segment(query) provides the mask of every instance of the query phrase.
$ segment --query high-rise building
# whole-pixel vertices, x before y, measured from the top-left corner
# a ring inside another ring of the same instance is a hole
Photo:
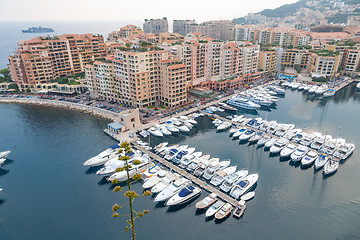
[[[193,33],[200,33],[208,37],[218,40],[228,41],[233,39],[233,29],[235,25],[232,21],[228,20],[212,20],[214,21],[209,21],[199,24],[191,24],[190,27],[190,32]]]
[[[164,32],[168,32],[168,22],[166,17],[165,17],[161,19],[149,19],[151,20],[145,19],[145,23],[144,21],[143,26],[144,33],[151,33],[158,34]]]
[[[277,56],[275,49],[273,50],[260,51],[259,58],[259,69],[260,69],[266,72],[275,72]]]
[[[307,65],[307,72],[313,76],[318,76],[333,77],[337,71],[339,66],[340,66],[340,61],[341,59],[338,53],[323,52],[319,51],[318,53],[310,53]]]
[[[186,36],[189,32],[190,34],[190,25],[192,24],[196,24],[195,20],[173,20],[173,33],[179,33],[181,35]]]
[[[81,35],[75,34],[63,34],[65,35],[50,37],[38,37],[28,40],[18,42],[18,48],[14,54],[15,55],[9,57],[9,64],[8,66],[11,74],[12,80],[18,83],[18,85],[25,84],[30,84],[34,85],[38,83],[47,83],[52,81],[52,80],[76,74],[84,71],[85,65],[94,60],[103,58],[106,54],[104,41],[102,36],[96,36],[92,34],[85,34]]]
[[[134,25],[128,25],[123,27],[118,31],[114,31],[110,33],[109,34],[107,40],[109,42],[117,42],[119,38],[127,38],[132,35],[139,35],[144,33],[144,32],[141,28]]]

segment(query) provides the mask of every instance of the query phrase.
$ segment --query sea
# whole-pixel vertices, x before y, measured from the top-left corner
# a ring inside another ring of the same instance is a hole
[[[210,194],[204,191],[199,198],[181,206],[175,207],[167,207],[162,204],[153,202],[155,196],[137,198],[134,203],[134,209],[138,211],[148,209],[150,213],[136,220],[135,230],[137,239],[314,239],[360,239],[360,162],[359,158],[360,130],[358,126],[360,115],[360,97],[354,83],[338,92],[332,99],[322,99],[296,91],[286,90],[286,96],[279,99],[277,106],[269,109],[261,109],[258,113],[238,111],[246,117],[261,117],[268,120],[275,120],[281,123],[294,123],[296,127],[344,138],[358,146],[352,156],[341,164],[336,174],[325,178],[321,171],[314,171],[313,167],[305,169],[288,161],[283,161],[262,148],[230,139],[228,131],[218,133],[208,117],[199,117],[197,126],[188,134],[160,138],[152,137],[145,139],[153,146],[164,141],[171,143],[187,144],[206,154],[223,159],[228,159],[240,169],[245,168],[251,173],[259,173],[259,180],[254,190],[256,194],[254,198],[247,202],[247,208],[242,218],[236,219],[231,216],[220,222],[205,218],[205,213],[195,209],[195,202]],[[4,189],[0,194],[0,239],[14,240],[29,239],[130,239],[130,233],[124,231],[128,217],[118,218],[111,218],[113,204],[125,204],[123,193],[113,192],[114,185],[95,174],[98,168],[88,168],[82,165],[84,161],[97,154],[116,142],[102,131],[109,124],[106,120],[74,111],[40,106],[9,104],[0,104],[0,151],[11,149],[12,153],[4,166],[0,168],[0,186]],[[143,191],[141,182],[132,184],[132,188],[139,193]],[[128,205],[119,212],[125,215],[129,213]],[[224,117],[230,113],[221,113]]]

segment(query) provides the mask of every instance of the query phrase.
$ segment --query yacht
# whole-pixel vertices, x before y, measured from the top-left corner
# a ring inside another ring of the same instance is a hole
[[[158,172],[157,173],[157,174],[152,177],[147,179],[143,184],[142,187],[146,189],[149,188],[151,188],[163,180],[169,173],[170,172],[166,170],[162,170]]]
[[[179,164],[184,156],[186,156],[186,155],[194,153],[194,151],[197,149],[193,148],[188,148],[184,150],[183,150],[178,153],[177,154],[173,159],[172,157],[172,162],[176,163],[174,164]]]
[[[118,168],[121,168],[125,166],[126,162],[126,161],[120,160],[116,157],[115,157],[105,163],[103,168],[100,168],[96,173],[96,174],[104,177],[109,176],[114,173],[115,173]],[[133,161],[137,158],[132,158],[127,161],[130,166],[132,163],[133,165]],[[140,161],[141,163],[141,160]]]
[[[351,143],[345,143],[343,144],[342,144],[338,147],[333,156],[338,159],[343,160],[347,159],[353,152],[355,148],[355,145]]]
[[[301,133],[303,131],[300,129],[292,129],[288,131],[282,136],[285,138],[289,140],[293,139],[296,135]]]
[[[308,147],[301,145],[299,145],[296,149],[290,156],[290,157],[293,162],[297,162],[301,161],[301,160],[309,150]]]
[[[151,189],[151,193],[158,193],[162,191],[163,190],[180,177],[180,175],[176,173],[171,173],[171,172],[167,174],[166,175],[161,181],[154,185]]]
[[[164,136],[162,132],[155,127],[152,127],[147,130],[151,135],[158,137],[162,137]]]
[[[338,147],[346,142],[344,141],[346,140],[339,138],[337,139],[331,139],[328,141],[326,141],[323,147],[323,151],[327,154],[332,155],[334,154],[337,148]]]
[[[267,143],[270,139],[271,141],[271,136],[267,135],[264,135],[263,137],[258,140],[257,145],[260,147]]]
[[[281,150],[285,148],[286,144],[290,141],[284,138],[282,138],[278,140],[270,147],[270,153],[271,153],[275,154],[280,152]]]
[[[224,219],[227,216],[232,212],[233,208],[231,204],[229,203],[227,203],[221,207],[220,210],[215,213],[215,218],[218,220]]]
[[[244,200],[240,200],[233,213],[233,216],[237,218],[239,218],[243,215],[246,208],[245,202],[246,203]]]
[[[315,169],[319,169],[323,167],[326,163],[328,161],[328,157],[326,155],[322,154],[320,154],[315,161],[315,165],[314,163]]]
[[[239,137],[245,132],[247,131],[247,128],[241,128],[232,135],[233,139],[235,139]]]
[[[163,169],[157,164],[152,164],[154,165],[146,169],[141,171],[142,178],[144,182],[153,177],[156,176],[157,172],[161,171]]]
[[[6,159],[7,158],[0,158],[0,166],[1,166],[5,163]]]
[[[294,88],[294,90],[299,88],[300,84],[301,83],[293,83],[291,87],[293,90]]]
[[[240,179],[240,180],[231,190],[230,195],[236,199],[237,199],[250,190],[256,183],[258,179],[258,174],[252,174],[250,175],[249,175],[244,178]]]
[[[6,159],[11,152],[11,150],[6,150],[8,151],[4,151],[0,152],[0,158],[5,158]]]
[[[210,194],[206,197],[200,201],[196,203],[195,207],[198,209],[204,209],[210,206],[216,202],[217,200],[217,195],[214,193],[212,193]]]
[[[175,133],[179,133],[179,129],[176,127],[171,123],[169,124],[168,122],[165,126],[170,132]]]
[[[183,125],[179,125],[181,126],[176,126],[180,132],[189,132],[190,130],[187,126]]]
[[[157,125],[156,128],[165,136],[167,136],[172,135],[171,131],[170,131],[163,125]]]
[[[313,134],[305,133],[302,135],[302,139],[298,142],[301,144],[305,146],[310,146],[311,144],[314,140],[316,136]]]
[[[239,97],[234,97],[236,98],[232,98],[227,101],[227,104],[242,108],[250,110],[256,110],[260,108],[260,105],[254,103],[246,99]]]
[[[167,153],[164,158],[169,161],[170,161],[180,152],[186,149],[187,149],[188,145],[182,145],[182,146],[174,148],[171,148],[169,152],[168,151],[168,155]]]
[[[300,143],[301,139],[302,141],[303,135],[304,134],[298,133],[297,133],[292,139],[292,141],[296,143]]]
[[[221,184],[220,189],[225,192],[229,192],[234,185],[238,180],[239,179],[246,177],[248,174],[248,170],[243,169],[227,176],[226,177],[223,183]]]
[[[193,170],[194,170],[193,174],[198,177],[199,177],[204,174],[205,170],[210,166],[214,166],[218,164],[219,162],[219,158],[211,158],[213,159],[208,160],[210,159],[204,160],[200,160]]]
[[[201,157],[202,153],[203,152],[193,152],[195,153],[185,155],[182,159],[179,165],[179,167],[184,168],[186,168],[192,161]]]
[[[249,140],[250,143],[253,143],[259,141],[263,136],[263,132],[257,132],[256,134],[252,136]]]
[[[310,145],[310,147],[316,150],[318,150],[322,147],[323,147],[326,141],[329,141],[333,138],[329,135],[325,135],[325,136],[320,135],[319,137],[318,135]]]
[[[318,157],[318,154],[314,151],[310,150],[312,151],[308,151],[305,155],[301,160],[301,164],[304,166],[308,166],[315,162],[315,161]]]
[[[292,143],[290,143],[286,145],[280,152],[280,157],[290,157],[291,154],[296,150],[297,146]]]
[[[211,179],[210,183],[215,186],[220,186],[218,185],[222,184],[226,177],[227,176],[235,172],[237,167],[238,166],[232,166],[216,172],[215,174]]]
[[[266,131],[266,132],[271,134],[275,134],[275,133],[279,128],[279,124],[275,121],[274,121],[270,122],[270,123]]]
[[[309,85],[305,85],[307,86],[304,86],[303,90],[305,91],[303,92],[306,92],[313,86]]]
[[[239,136],[239,140],[241,141],[245,141],[249,140],[252,136],[254,136],[256,132],[254,130],[250,129],[248,129],[248,130],[244,132],[244,133]]]
[[[273,136],[270,140],[265,143],[264,148],[267,149],[271,148],[271,146],[273,146],[278,139],[274,137]]]
[[[106,179],[111,182],[116,180],[118,182],[122,182],[127,180],[127,172],[125,169],[124,171],[116,172]],[[129,177],[133,177],[135,174],[140,173],[140,168],[143,167],[148,164],[148,159],[144,158],[140,164],[136,165],[131,165],[132,167],[129,171]]]
[[[120,148],[119,144],[114,144],[107,149],[96,156],[84,162],[84,166],[94,167],[102,165],[109,160],[117,156],[119,148]]]
[[[190,131],[193,127],[193,126],[189,121],[185,121],[183,122],[184,126],[186,126]]]
[[[225,168],[229,166],[230,165],[230,161],[229,160],[227,161],[222,161],[215,164],[211,163],[208,168],[207,168],[203,174],[203,177],[208,180],[210,180],[216,172]]]
[[[216,214],[216,212],[218,212],[225,204],[226,203],[220,200],[216,201],[210,208],[208,208],[205,214],[206,218],[209,218]]]
[[[339,161],[334,160],[330,159],[332,160],[327,161],[324,166],[323,170],[323,174],[325,175],[329,175],[337,171],[337,170],[339,166]]]
[[[319,87],[315,85],[313,86],[310,88],[309,88],[308,92],[311,93],[315,93],[315,92],[318,88]]]
[[[190,184],[191,183],[190,180],[187,179],[183,177],[181,177],[168,186],[163,190],[155,197],[154,201],[157,202],[165,201],[176,194],[184,187]]]
[[[319,87],[315,90],[315,92],[314,93],[318,95],[323,95],[328,89],[328,87],[324,85]]]
[[[281,137],[285,135],[288,131],[293,129],[296,126],[293,124],[281,124],[278,129],[275,133],[275,135]]]
[[[161,149],[168,146],[168,142],[164,142],[162,143],[161,143],[157,145],[152,149],[156,152],[157,152]]]
[[[167,206],[171,206],[183,204],[197,197],[201,194],[201,189],[192,185],[191,185],[184,187],[181,191],[170,198],[166,203]]]
[[[219,131],[224,130],[231,127],[232,124],[226,121],[223,122],[223,123],[218,126],[217,127],[218,132]]]
[[[336,92],[334,89],[328,89],[323,95],[324,98],[326,98],[334,96]]]

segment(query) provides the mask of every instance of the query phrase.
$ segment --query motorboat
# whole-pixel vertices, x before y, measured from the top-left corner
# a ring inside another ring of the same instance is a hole
[[[239,137],[245,132],[247,131],[247,128],[241,128],[232,135],[233,139],[235,139]]]
[[[231,189],[230,194],[230,195],[236,199],[238,199],[244,194],[248,192],[256,183],[258,179],[258,174],[252,174],[250,175],[249,175],[244,178],[240,179],[238,183]]]
[[[355,145],[351,143],[343,143],[345,144],[341,144],[336,150],[333,156],[338,159],[343,160],[347,159],[353,152],[355,148]]]
[[[151,189],[151,193],[158,193],[162,191],[163,190],[177,179],[181,176],[180,175],[176,173],[173,173],[169,172],[171,173],[166,174],[164,178],[159,182],[152,187]],[[148,180],[151,181],[151,179]]]
[[[334,89],[328,89],[325,93],[324,91],[323,97],[326,98],[334,96],[336,92]]]
[[[324,85],[319,87],[315,90],[315,92],[314,93],[318,95],[323,95],[328,89],[328,87]]]
[[[285,148],[286,144],[290,141],[289,140],[284,138],[281,138],[275,142],[270,148],[270,153],[271,153],[275,154],[280,152],[281,150]]]
[[[168,142],[164,142],[162,143],[161,143],[157,145],[152,149],[156,152],[157,152],[161,149],[168,146]]]
[[[156,173],[153,177],[149,178],[143,183],[142,187],[146,189],[149,188],[151,188],[163,180],[169,173],[170,172],[166,170],[162,170]]]
[[[298,142],[301,144],[305,146],[310,146],[311,144],[314,140],[316,136],[313,134],[308,133],[304,133],[303,135],[302,133],[302,139]]]
[[[292,130],[288,130],[283,136],[285,138],[289,140],[293,139],[296,135],[301,133],[303,131],[300,129],[290,129]]]
[[[233,122],[239,122],[243,119],[243,115],[240,115],[232,119]]]
[[[216,119],[212,121],[212,124],[216,125],[214,126],[217,127],[223,123],[223,121],[219,119]]]
[[[220,210],[215,213],[215,218],[218,220],[224,219],[226,217],[232,212],[233,208],[231,204],[229,203],[227,203],[221,207]]]
[[[197,197],[201,194],[201,189],[192,185],[191,185],[184,187],[181,191],[170,198],[166,203],[167,206],[171,206],[183,204]]]
[[[171,123],[167,123],[165,126],[170,132],[175,133],[179,133],[179,129],[176,127]]]
[[[190,180],[187,179],[183,177],[181,177],[168,186],[163,190],[155,197],[154,201],[157,202],[165,201],[179,192],[184,187],[191,183]]]
[[[294,128],[296,126],[293,124],[281,124],[278,129],[274,134],[277,136],[281,137],[284,136],[287,132],[288,131]]]
[[[237,167],[238,166],[232,166],[216,172],[215,174],[211,179],[210,183],[215,186],[220,186],[218,185],[222,184],[226,177],[227,176],[235,172]]]
[[[286,158],[284,157],[290,157],[291,154],[296,150],[297,146],[292,143],[290,143],[286,145],[280,152],[280,157]]]
[[[139,132],[139,135],[144,138],[148,137],[150,134],[148,131],[144,130],[143,130]]]
[[[329,135],[325,135],[325,136],[320,135],[319,137],[318,135],[310,145],[310,147],[316,150],[319,150],[325,143],[325,141],[328,141],[332,139],[333,138]]]
[[[170,151],[166,154],[164,158],[169,161],[170,161],[180,152],[188,148],[188,145],[182,145],[182,146],[174,148],[171,148]]]
[[[221,184],[220,189],[224,192],[229,192],[234,185],[235,185],[239,178],[240,179],[246,177],[248,174],[248,170],[244,169],[243,169],[227,176],[226,177],[223,183]]]
[[[191,154],[197,149],[193,148],[188,148],[186,149],[181,151],[177,153],[175,157],[172,158],[172,162],[176,163],[174,164],[179,164],[184,156],[189,155],[187,154]]]
[[[152,127],[147,130],[151,135],[158,137],[162,137],[164,136],[162,132],[155,127]]]
[[[233,213],[233,216],[237,218],[239,218],[243,215],[246,208],[245,202],[246,203],[244,200],[240,200]]]
[[[331,139],[326,141],[322,148],[322,151],[329,155],[333,155],[338,147],[346,142],[344,141],[346,140],[339,138],[337,139]]]
[[[217,201],[217,197],[216,193],[212,193],[210,194],[206,197],[200,201],[196,203],[195,207],[198,209],[204,209],[210,206],[216,202]]]
[[[256,134],[252,136],[249,140],[250,143],[256,142],[260,140],[263,136],[263,132],[256,132]]]
[[[119,144],[115,144],[111,146],[104,151],[100,153],[96,156],[84,162],[83,166],[94,167],[102,165],[109,160],[117,156],[120,146]]]
[[[264,135],[263,137],[258,140],[257,145],[260,147],[264,145],[270,140],[271,140],[271,136],[267,135]]]
[[[5,163],[6,159],[7,158],[0,158],[0,166],[1,166]]]
[[[226,110],[231,111],[236,111],[237,109],[228,105],[228,104],[220,102],[221,103],[218,103],[219,106]]]
[[[301,145],[299,145],[296,149],[290,156],[290,157],[293,162],[297,162],[301,161],[301,160],[309,150],[309,148],[305,146]]]
[[[301,84],[298,89],[299,91],[303,91],[304,89],[307,85],[305,84]]]
[[[179,167],[184,168],[186,168],[193,160],[201,157],[202,153],[203,152],[193,152],[195,153],[185,155],[182,159],[179,165]]]
[[[190,131],[193,127],[193,126],[189,121],[185,121],[183,122],[184,126],[186,126]]]
[[[328,161],[328,157],[324,154],[320,154],[315,161],[314,167],[316,168],[314,169],[319,169],[323,167],[326,163]]]
[[[209,160],[210,159],[203,160],[205,159],[201,159],[195,167],[193,174],[198,177],[199,177],[204,174],[205,170],[210,166],[213,166],[219,163],[219,158],[212,158]]]
[[[266,131],[266,132],[271,134],[275,134],[275,133],[278,129],[279,128],[279,124],[275,121],[274,121],[270,122],[270,123]]]
[[[310,93],[315,93],[315,92],[318,88],[319,87],[315,85],[311,87],[308,91]]]
[[[300,85],[300,83],[293,83],[291,87],[293,90],[298,89]]]
[[[178,121],[180,120],[174,117],[172,117],[172,119],[171,117],[169,121],[176,126],[178,126],[182,124],[181,121]]]
[[[195,125],[197,124],[197,121],[191,118],[190,118],[187,120],[190,124]]]
[[[273,136],[270,140],[265,143],[264,148],[267,149],[271,148],[271,146],[273,146],[278,139],[274,137]]]
[[[156,176],[157,172],[161,171],[163,169],[157,164],[153,164],[153,166],[148,167],[148,168],[141,171],[142,178],[144,182],[148,180],[148,179],[153,177]]]
[[[318,157],[318,154],[314,151],[310,150],[310,152],[309,150],[301,160],[301,164],[304,166],[308,166],[315,162]]]
[[[11,150],[6,151],[0,152],[0,158],[5,158],[6,159],[11,152]]]
[[[304,86],[303,90],[305,91],[303,92],[306,92],[313,86],[309,85],[305,85],[307,86]]]
[[[115,181],[120,182],[126,181],[128,176],[127,177],[127,172],[126,170],[122,170],[124,171],[116,172],[106,179],[111,182]],[[132,165],[132,167],[129,171],[129,177],[133,177],[135,174],[140,173],[140,168],[143,167],[148,164],[148,159],[144,158],[142,162],[140,164],[136,165]]]
[[[233,125],[229,122],[225,121],[217,127],[218,132],[219,131],[224,130],[232,126]]]
[[[165,136],[167,136],[172,135],[171,131],[170,131],[163,125],[157,125],[156,128]]]
[[[226,161],[222,161],[214,164],[215,163],[211,163],[208,168],[207,168],[203,174],[203,177],[208,180],[209,180],[213,177],[216,172],[225,168],[229,166],[230,164],[230,160]]]
[[[304,134],[298,133],[297,133],[292,139],[292,141],[296,143],[300,143],[301,139],[302,141],[303,135]]]
[[[235,97],[230,99],[227,101],[227,104],[237,107],[250,110],[256,110],[260,108],[260,105],[254,103],[244,98],[239,97]]]
[[[187,126],[183,125],[179,125],[181,126],[176,126],[179,130],[181,132],[189,132],[190,130]]]
[[[208,218],[216,214],[225,204],[226,203],[220,200],[216,201],[210,208],[208,208],[205,214],[206,218]]]
[[[115,173],[117,169],[124,167],[126,164],[126,161],[120,160],[116,157],[113,158],[105,163],[103,168],[100,168],[96,173],[96,174],[104,177],[109,176],[114,173]],[[133,159],[129,159],[127,162],[130,165],[132,165],[135,158],[131,158]],[[140,163],[138,162],[137,162],[135,163]],[[140,161],[141,163],[141,160]]]
[[[339,161],[337,161],[332,159],[328,161],[327,161],[324,166],[323,170],[323,174],[325,175],[329,175],[337,171],[337,170],[339,166]]]
[[[239,136],[239,140],[241,141],[245,141],[249,140],[252,136],[254,136],[256,132],[254,130],[250,129],[248,129],[248,130],[244,132],[244,133]]]
[[[255,194],[255,193],[256,192],[252,191],[250,192],[249,192],[241,196],[240,200],[247,201],[248,201],[253,198],[254,198]]]

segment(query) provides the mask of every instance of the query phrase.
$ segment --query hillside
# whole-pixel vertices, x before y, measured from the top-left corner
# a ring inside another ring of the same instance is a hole
[[[292,15],[301,7],[305,7],[305,4],[306,0],[301,0],[297,2],[290,4],[286,4],[277,8],[273,9],[266,9],[260,12],[258,13],[265,16],[273,18],[274,17],[285,17],[291,15]]]

